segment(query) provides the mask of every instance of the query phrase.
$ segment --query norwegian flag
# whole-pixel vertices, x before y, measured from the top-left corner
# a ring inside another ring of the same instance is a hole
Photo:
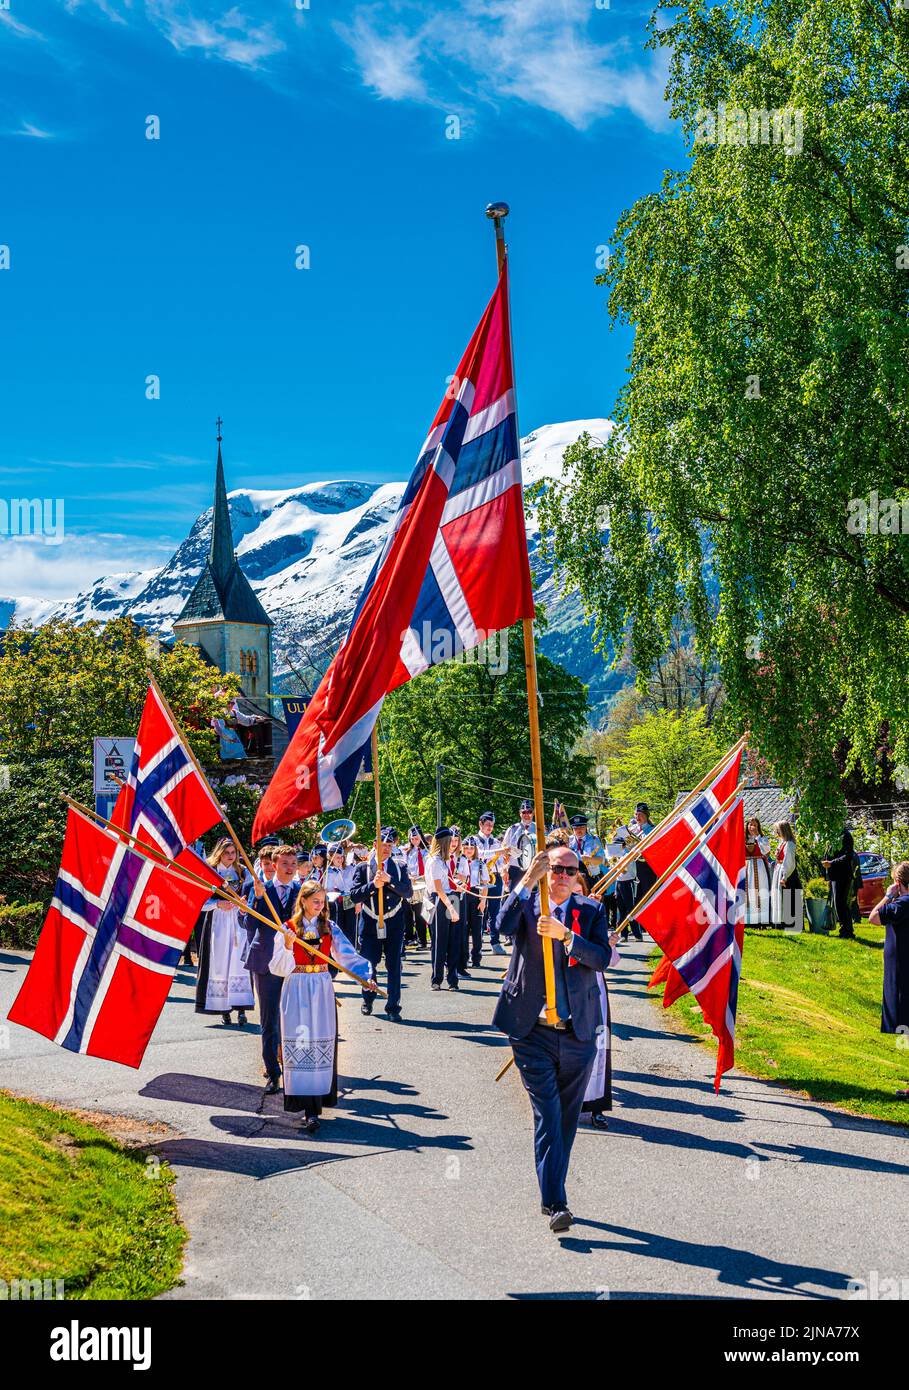
[[[731,795],[739,783],[743,751],[740,746],[732,750],[711,782],[688,807],[673,816],[650,840],[642,850],[642,856],[659,878],[672,865]],[[668,961],[660,961],[647,986],[654,987],[660,983],[665,983],[663,1006],[668,1007],[687,991],[687,987]]]
[[[348,632],[311,701],[260,804],[253,831],[254,839],[303,818],[340,807],[350,794],[385,696],[430,666],[480,644],[490,634],[534,614],[524,519],[519,445],[512,371],[506,262],[495,291],[459,365],[418,458],[386,542],[360,598]]]
[[[150,685],[142,714],[129,776],[118,796],[111,819],[112,823],[170,858],[174,858],[223,818],[223,811],[193,762],[181,736],[154,685]]]
[[[734,1065],[735,1022],[744,930],[744,893],[745,869],[743,803],[739,795],[710,830],[702,842],[635,915],[641,925],[658,944],[687,989],[695,996],[719,1043],[715,1083],[718,1092],[721,1075]],[[671,974],[666,987],[674,982]]]
[[[66,1049],[138,1068],[170,988],[177,963],[211,888],[182,879],[131,849],[118,837],[71,808],[54,894],[29,971],[9,1014],[9,1020],[45,1036]],[[221,879],[192,850],[184,850],[174,860],[216,886]]]

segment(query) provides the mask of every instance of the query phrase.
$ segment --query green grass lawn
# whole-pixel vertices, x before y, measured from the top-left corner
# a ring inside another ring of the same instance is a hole
[[[172,1193],[173,1175],[163,1163],[155,1175],[144,1153],[129,1150],[95,1126],[61,1110],[21,1100],[0,1091],[0,1277],[4,1280],[63,1279],[65,1298],[100,1299],[146,1299],[173,1287],[179,1281],[185,1235]]]
[[[736,1029],[736,1067],[742,1071],[773,1080],[810,1097],[873,1118],[909,1125],[909,1102],[893,1099],[896,1088],[909,1086],[909,1037],[880,1034],[884,929],[860,923],[855,940],[766,930],[746,930]],[[686,995],[668,1011],[672,1017],[715,1049],[716,1043],[691,995]],[[661,999],[661,989],[651,996]]]

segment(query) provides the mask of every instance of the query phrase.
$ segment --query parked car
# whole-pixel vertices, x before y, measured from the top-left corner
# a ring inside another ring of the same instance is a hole
[[[890,880],[890,866],[887,860],[879,854],[865,851],[858,854],[861,867],[862,886],[858,894],[858,906],[862,915],[866,917],[884,895]]]

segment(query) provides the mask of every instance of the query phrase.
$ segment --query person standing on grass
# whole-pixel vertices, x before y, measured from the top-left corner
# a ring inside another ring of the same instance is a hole
[[[774,833],[779,840],[771,890],[771,917],[774,925],[783,928],[801,927],[803,909],[802,898],[802,884],[797,868],[796,844],[792,824],[784,821],[774,825]]]
[[[892,871],[892,882],[885,896],[871,911],[868,921],[874,925],[883,925],[885,929],[882,1013],[880,1031],[889,1034],[909,1035],[909,861],[901,861]],[[900,1099],[909,1100],[909,1087],[896,1092]]]
[[[828,880],[830,884],[832,903],[839,926],[839,936],[843,938],[854,938],[852,898],[852,888],[858,857],[854,849],[853,837],[849,830],[845,829],[842,836],[841,846],[822,862]]]

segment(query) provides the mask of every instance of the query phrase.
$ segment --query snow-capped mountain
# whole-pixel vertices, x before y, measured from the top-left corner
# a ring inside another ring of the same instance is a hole
[[[337,480],[280,491],[237,489],[228,494],[233,539],[240,565],[275,624],[276,687],[296,690],[324,668],[344,631],[403,493],[404,482],[377,483]],[[0,628],[12,620],[42,622],[54,617],[80,622],[129,614],[137,623],[165,637],[172,633],[172,626],[201,571],[210,544],[212,509],[199,517],[168,563],[158,570],[107,575],[73,599],[56,605],[24,598],[13,603],[0,598]],[[545,604],[550,623],[542,649],[596,687],[591,704],[602,706],[605,691],[623,684],[594,653],[577,599],[561,597],[548,571],[537,561],[538,535],[532,520],[528,526],[529,546],[540,598]],[[611,421],[596,419],[550,424],[530,433],[522,442],[524,484],[561,476],[563,451],[585,432],[603,440],[612,429]]]

